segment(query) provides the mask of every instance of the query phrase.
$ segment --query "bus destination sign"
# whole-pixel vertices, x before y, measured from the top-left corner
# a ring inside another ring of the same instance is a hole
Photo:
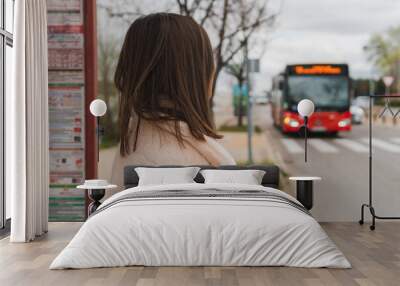
[[[297,75],[347,75],[348,72],[347,65],[335,65],[323,64],[320,64],[316,65],[294,65],[288,66],[288,74]]]

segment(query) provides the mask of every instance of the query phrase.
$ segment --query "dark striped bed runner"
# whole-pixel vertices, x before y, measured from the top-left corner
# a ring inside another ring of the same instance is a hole
[[[91,215],[91,217],[123,202],[132,201],[166,200],[189,200],[193,199],[200,200],[198,199],[211,200],[221,200],[229,198],[229,200],[252,200],[274,202],[290,206],[308,215],[311,215],[305,207],[299,203],[278,194],[266,191],[255,190],[231,191],[211,189],[205,189],[201,190],[173,190],[151,191],[142,191],[132,192],[107,203],[107,205],[102,206]]]

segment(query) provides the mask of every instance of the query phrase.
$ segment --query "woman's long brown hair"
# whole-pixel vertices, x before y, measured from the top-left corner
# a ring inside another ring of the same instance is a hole
[[[120,93],[119,114],[120,142],[120,154],[124,156],[135,150],[137,139],[140,133],[140,118],[156,122],[169,120],[174,122],[174,133],[180,145],[183,141],[179,121],[186,122],[193,137],[199,140],[205,140],[204,135],[220,139],[213,126],[210,105],[211,89],[214,73],[214,64],[212,48],[207,34],[203,28],[190,17],[169,13],[158,13],[142,17],[134,21],[127,32],[120,55],[115,75],[115,84]],[[137,116],[137,126],[131,126],[131,118]],[[135,136],[133,145],[131,135]]]

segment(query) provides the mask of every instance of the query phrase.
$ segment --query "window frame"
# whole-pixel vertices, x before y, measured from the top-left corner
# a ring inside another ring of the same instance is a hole
[[[1,62],[0,71],[0,116],[1,120],[0,125],[0,237],[9,232],[10,224],[10,219],[6,219],[6,201],[5,178],[5,130],[6,126],[5,121],[6,121],[5,114],[6,80],[5,82],[6,70],[6,59],[8,55],[6,55],[7,46],[13,49],[13,34],[6,30],[6,23],[7,19],[6,10],[6,1],[12,1],[13,8],[12,10],[14,14],[15,0],[0,0],[0,11],[1,15],[0,24],[0,64]],[[10,16],[14,19],[14,15]]]

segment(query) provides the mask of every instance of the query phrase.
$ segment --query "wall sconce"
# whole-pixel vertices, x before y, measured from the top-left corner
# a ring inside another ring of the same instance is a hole
[[[100,140],[100,136],[104,134],[104,130],[100,125],[99,119],[105,114],[107,110],[107,106],[105,102],[100,99],[96,99],[91,102],[90,107],[90,111],[92,115],[96,117],[96,124],[97,144],[97,160],[99,163],[99,150]]]
[[[313,102],[311,100],[307,99],[302,99],[298,104],[297,108],[298,112],[304,119],[304,123],[303,128],[304,126],[305,146],[305,162],[307,162],[307,140],[308,118],[313,114],[314,110],[315,107]]]

